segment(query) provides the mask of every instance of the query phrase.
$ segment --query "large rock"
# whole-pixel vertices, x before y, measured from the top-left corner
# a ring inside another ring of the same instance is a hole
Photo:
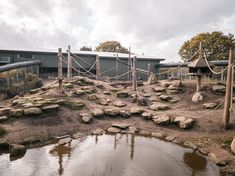
[[[90,114],[86,113],[81,113],[80,115],[82,119],[83,122],[86,123],[90,123],[92,119],[92,116]]]
[[[42,114],[42,110],[40,108],[32,107],[34,108],[30,108],[24,109],[24,114],[27,115],[38,115]]]
[[[131,107],[130,109],[130,113],[135,115],[138,114],[142,114],[144,111],[144,109],[139,107]]]
[[[129,93],[125,91],[119,91],[116,93],[116,97],[119,98],[128,98],[129,97]]]
[[[160,100],[167,101],[171,100],[172,98],[172,96],[168,95],[161,95],[159,96]]]
[[[18,117],[23,116],[24,112],[24,110],[22,109],[11,109],[9,113],[10,115],[10,116],[14,117]]]
[[[235,135],[231,144],[231,150],[235,155]]]
[[[113,127],[109,127],[107,130],[107,132],[112,133],[120,133],[121,131],[121,129],[119,128]]]
[[[159,114],[161,115],[157,115],[153,116],[153,120],[155,124],[160,125],[166,125],[170,123],[170,117],[168,115],[164,114]]]
[[[42,107],[42,110],[45,112],[54,112],[58,111],[59,107],[59,105],[57,104],[54,104],[50,105]]]
[[[205,109],[212,109],[217,108],[215,107],[219,104],[215,103],[204,103],[203,106]]]
[[[202,92],[195,92],[195,93],[192,98],[192,102],[197,103],[201,101],[202,101],[204,96]]]
[[[165,88],[163,87],[155,87],[152,89],[156,92],[161,92],[165,91]]]
[[[9,151],[11,156],[13,156],[24,155],[26,152],[26,147],[22,145],[16,144],[11,144],[9,147]]]
[[[158,80],[155,74],[150,74],[149,79],[148,77],[147,85],[152,85],[157,83],[158,81]]]
[[[214,92],[218,92],[225,93],[226,91],[226,86],[222,85],[216,85],[212,87],[212,89]]]
[[[193,118],[186,117],[182,116],[178,116],[176,117],[172,120],[173,122],[174,123],[179,127],[183,129],[187,129],[192,127],[195,121]]]
[[[116,127],[121,129],[125,129],[129,127],[130,125],[130,124],[123,122],[114,122],[113,124],[112,122],[112,127]]]
[[[142,119],[151,120],[152,118],[152,113],[150,112],[144,112],[140,115],[144,118]]]
[[[111,108],[108,108],[104,109],[104,114],[108,116],[116,116],[120,115],[120,110],[117,108],[113,108],[115,107]]]
[[[98,118],[103,116],[104,114],[103,110],[96,108],[94,109],[92,109],[91,112],[92,116]]]
[[[116,101],[112,103],[115,105],[113,106],[120,107],[125,107],[126,105],[127,104],[121,101]]]

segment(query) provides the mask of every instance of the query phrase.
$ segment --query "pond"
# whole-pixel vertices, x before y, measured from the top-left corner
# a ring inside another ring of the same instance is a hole
[[[154,138],[123,134],[119,134],[115,135],[89,136],[80,140],[73,140],[72,142],[62,146],[55,144],[33,149],[28,149],[25,155],[21,158],[11,158],[8,153],[0,152],[0,176],[54,176],[58,175],[71,176],[168,176],[172,175],[177,176],[218,176],[220,175],[217,167],[213,163],[208,162],[206,158],[194,152],[193,150],[186,148]]]

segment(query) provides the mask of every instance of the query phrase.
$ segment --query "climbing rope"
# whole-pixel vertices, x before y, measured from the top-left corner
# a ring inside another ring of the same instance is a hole
[[[207,59],[207,55],[205,51],[204,52],[205,59],[207,66],[213,74],[220,74],[224,72],[226,69],[227,71],[228,66],[224,69],[219,72],[216,72],[211,68]]]
[[[115,77],[110,77],[108,78],[114,79],[122,77],[130,73],[132,71],[130,70],[120,75],[114,76]]]

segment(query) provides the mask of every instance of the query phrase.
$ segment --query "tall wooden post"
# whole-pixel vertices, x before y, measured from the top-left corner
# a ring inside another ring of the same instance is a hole
[[[132,75],[132,87],[135,92],[137,89],[137,83],[136,68],[136,56],[134,56],[133,60]]]
[[[101,75],[100,74],[100,64],[99,55],[96,55],[96,79],[99,79]]]
[[[68,51],[67,57],[68,61],[67,68],[67,78],[71,78],[72,76],[72,65],[71,52],[71,48],[69,44],[68,46],[68,50],[67,53]]]
[[[128,71],[130,72],[132,67],[131,64],[132,66],[131,62],[132,64],[131,57],[131,48],[129,45],[129,49],[128,60],[128,65],[130,66],[127,66]],[[128,79],[130,82],[131,78],[131,73],[129,73],[128,75]]]
[[[118,74],[118,68],[119,70],[118,66],[119,68],[118,61],[118,53],[116,56],[116,69],[115,73],[116,77],[116,81],[118,81],[118,76],[117,78]]]
[[[229,128],[230,114],[230,110],[232,94],[231,95],[232,91],[231,90],[232,86],[231,88],[232,80],[232,73],[233,75],[232,70],[234,69],[232,69],[234,61],[234,50],[232,49],[230,49],[229,54],[229,59],[227,75],[226,89],[225,100],[224,111],[222,125],[224,129],[228,129]]]
[[[59,87],[58,87],[59,89],[59,93],[62,93],[62,75],[63,77],[62,68],[62,48],[59,48],[58,51],[58,79]]]
[[[197,87],[196,91],[199,92],[201,91],[201,75],[198,75],[197,78]]]
[[[147,67],[148,72],[148,76],[147,80],[148,80],[151,74],[151,70],[150,63],[148,63],[148,69]]]

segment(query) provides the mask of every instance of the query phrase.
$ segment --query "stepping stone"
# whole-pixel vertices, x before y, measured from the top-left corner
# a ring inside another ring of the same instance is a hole
[[[134,115],[138,114],[142,114],[144,111],[144,109],[139,107],[131,107],[130,110],[131,115],[132,114],[136,114]]]
[[[102,129],[98,128],[98,129],[93,130],[90,132],[94,135],[103,135],[105,131]]]
[[[121,101],[116,101],[112,104],[114,104],[114,106],[119,107],[125,107],[126,105],[127,104]]]
[[[92,116],[97,118],[98,117],[102,117],[104,114],[103,110],[96,108],[94,109],[92,109],[91,112]]]
[[[120,110],[117,108],[107,108],[104,110],[104,114],[108,116],[116,116],[120,115]]]
[[[121,129],[125,129],[129,127],[131,125],[123,122],[116,122],[112,124],[112,127],[116,127]]]
[[[169,116],[165,114],[160,114],[162,115],[157,115],[153,116],[153,120],[155,124],[160,125],[166,125],[170,123],[170,117]]]
[[[165,88],[163,87],[155,87],[152,89],[156,92],[161,92],[165,91]]]
[[[121,129],[119,128],[113,127],[109,127],[107,130],[107,132],[112,133],[120,133],[121,131]]]
[[[152,133],[152,137],[160,138],[164,138],[166,136],[164,134],[160,133]]]
[[[193,118],[186,117],[182,116],[178,116],[172,119],[173,120],[172,122],[176,124],[179,128],[186,129],[188,129],[192,127],[195,121]]]
[[[166,95],[161,95],[159,96],[160,100],[167,101],[171,100],[172,98],[172,96]]]
[[[144,119],[149,120],[153,119],[152,118],[152,113],[150,112],[143,112],[141,115]]]

